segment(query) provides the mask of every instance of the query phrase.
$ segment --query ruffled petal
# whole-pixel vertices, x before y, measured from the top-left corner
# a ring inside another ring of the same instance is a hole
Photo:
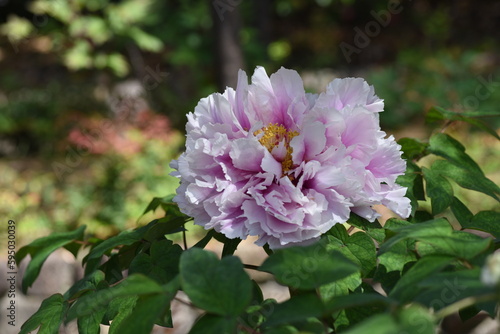
[[[245,72],[239,71],[237,89],[228,88],[223,94],[214,94],[200,100],[193,113],[188,113],[186,151],[170,165],[174,170],[171,174],[181,180],[174,199],[182,212],[193,217],[195,224],[214,229],[230,238],[245,238],[250,235],[259,237],[256,244],[276,248],[312,243],[335,224],[346,222],[352,212],[373,222],[378,216],[373,205],[382,204],[403,217],[408,217],[411,211],[410,201],[405,197],[406,189],[396,184],[396,178],[405,172],[405,162],[401,157],[400,146],[390,137],[380,130],[378,112],[383,110],[383,101],[375,95],[373,87],[360,78],[336,79],[327,86],[326,92],[319,95],[305,93],[301,79],[297,72],[282,68],[269,78],[263,67],[257,67],[249,83]]]

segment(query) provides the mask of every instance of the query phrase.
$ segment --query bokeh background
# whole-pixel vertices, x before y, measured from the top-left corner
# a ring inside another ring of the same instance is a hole
[[[377,94],[386,101],[386,110],[381,116],[382,128],[397,137],[410,136],[424,139],[440,125],[424,123],[425,112],[435,105],[459,112],[465,110],[498,111],[500,104],[500,2],[492,0],[400,0],[207,0],[203,1],[117,0],[0,0],[0,214],[3,220],[16,219],[19,244],[25,244],[37,237],[87,224],[90,232],[101,238],[149,221],[155,213],[140,217],[152,197],[162,197],[174,192],[178,182],[169,175],[169,162],[183,149],[185,114],[193,110],[199,99],[236,83],[237,69],[242,68],[251,73],[258,64],[271,73],[282,66],[297,70],[302,76],[308,91],[319,92],[335,77],[361,76],[374,86]],[[500,182],[500,147],[494,138],[463,125],[453,125],[447,129],[467,146],[468,151],[482,166],[491,179]],[[491,208],[496,204],[479,194],[466,199],[476,211]],[[499,119],[487,119],[498,130]]]

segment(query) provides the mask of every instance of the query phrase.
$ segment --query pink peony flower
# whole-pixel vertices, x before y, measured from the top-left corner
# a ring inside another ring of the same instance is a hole
[[[257,67],[249,85],[246,73],[240,70],[237,89],[228,88],[223,94],[215,93],[201,100],[193,113],[188,114],[186,150],[171,166],[177,170],[171,174],[177,176],[181,182],[174,199],[182,212],[194,218],[195,224],[214,229],[230,238],[245,238],[250,235],[259,237],[256,243],[260,245],[268,244],[272,248],[311,242],[330,229],[334,224],[347,222],[351,211],[373,222],[379,215],[371,207],[376,204],[383,204],[401,216],[408,217],[410,213],[410,201],[405,197],[406,189],[395,183],[397,176],[404,174],[406,165],[401,157],[400,146],[380,129],[378,112],[383,110],[383,101],[374,94],[374,89],[361,78],[334,79],[327,87],[326,92],[319,95],[305,93],[302,81],[297,72],[282,68],[269,78],[263,67]]]

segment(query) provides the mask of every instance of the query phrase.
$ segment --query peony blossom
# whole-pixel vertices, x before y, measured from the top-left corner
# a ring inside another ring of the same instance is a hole
[[[275,248],[312,242],[336,224],[347,222],[351,211],[373,222],[378,216],[371,206],[382,203],[402,217],[408,217],[411,211],[409,199],[405,197],[406,189],[395,183],[397,176],[404,174],[406,165],[401,156],[400,146],[379,127],[379,114],[383,109],[383,101],[374,94],[374,89],[361,78],[336,79],[328,85],[325,92],[319,95],[305,93],[302,80],[296,71],[282,68],[269,77],[263,67],[257,67],[249,85],[246,73],[240,70],[236,90],[227,88],[224,94],[214,93],[199,102],[194,112],[188,114],[186,150],[171,166],[176,170],[172,174],[181,180],[174,199],[182,212],[194,218],[194,223],[222,233],[228,237],[244,239],[248,236],[258,236],[257,244]]]

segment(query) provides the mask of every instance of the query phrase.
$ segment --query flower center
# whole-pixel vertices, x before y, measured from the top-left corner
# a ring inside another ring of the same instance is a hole
[[[286,151],[285,155],[277,158],[281,161],[283,174],[291,169],[293,165],[292,156],[293,149],[290,145],[290,141],[296,136],[300,134],[296,131],[287,130],[283,125],[277,124],[269,124],[268,126],[254,132],[255,137],[256,136],[263,133],[259,140],[262,145],[267,148],[269,152],[273,154],[273,149],[279,146],[283,142],[284,147]]]

